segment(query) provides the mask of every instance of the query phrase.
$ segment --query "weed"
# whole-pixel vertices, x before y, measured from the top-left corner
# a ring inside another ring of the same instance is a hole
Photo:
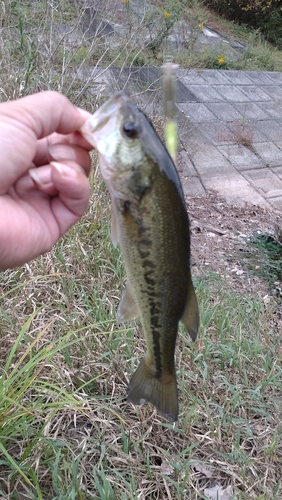
[[[0,313],[2,373],[0,388],[1,475],[0,486],[7,499],[23,494],[28,498],[106,498],[129,499],[146,497],[166,498],[168,494],[174,499],[193,499],[201,495],[215,477],[223,484],[229,484],[238,498],[248,498],[250,490],[269,498],[274,494],[280,472],[281,446],[277,437],[280,431],[281,346],[277,329],[270,321],[273,310],[258,297],[226,289],[224,278],[206,271],[200,273],[195,281],[201,312],[201,333],[195,346],[191,344],[184,329],[180,329],[176,353],[180,402],[180,419],[175,426],[163,421],[149,405],[134,407],[126,401],[125,394],[128,379],[137,365],[144,348],[143,334],[138,323],[123,329],[116,327],[114,318],[123,285],[124,273],[119,252],[109,241],[109,199],[97,170],[90,179],[95,191],[91,201],[89,213],[46,255],[21,268],[1,273],[1,302]],[[211,479],[194,467],[200,462],[211,472]]]
[[[275,240],[274,236],[262,234],[259,230],[252,237],[248,239],[248,244],[254,251],[248,251],[244,253],[245,264],[249,270],[251,270],[263,279],[269,283],[270,290],[276,290],[276,295],[282,297],[281,291],[279,287],[282,283],[282,273],[281,269],[282,255],[282,246]],[[261,258],[257,258],[259,254]],[[257,264],[259,260],[260,264]]]
[[[0,302],[0,495],[8,500],[24,498],[29,499],[154,499],[168,498],[186,500],[204,497],[205,488],[216,483],[231,485],[234,498],[281,498],[281,456],[281,346],[279,325],[272,320],[274,304],[263,301],[258,295],[227,288],[225,277],[199,266],[196,286],[201,312],[201,330],[197,344],[191,345],[184,330],[180,329],[176,353],[181,413],[179,422],[174,426],[160,418],[149,405],[134,407],[126,401],[126,386],[144,350],[144,336],[138,322],[122,328],[116,325],[115,316],[124,281],[124,272],[120,251],[112,246],[109,235],[110,202],[96,165],[90,179],[93,194],[88,212],[49,253],[19,268],[1,273]],[[107,80],[106,66],[133,67],[145,64],[160,65],[171,23],[183,19],[191,20],[193,35],[199,32],[199,24],[208,20],[209,12],[196,2],[158,2],[154,11],[133,11],[138,2],[133,4],[120,38],[112,33],[109,20],[121,24],[120,9],[127,9],[125,4],[104,1],[102,15],[98,2],[89,9],[83,2],[33,2],[21,1],[1,3],[1,100],[16,98],[34,91],[50,88],[64,93],[77,104],[92,111],[105,99],[112,82]],[[281,67],[281,54],[252,38],[248,56],[236,63],[238,68]],[[175,55],[184,67],[218,65],[220,53],[196,54],[188,48]],[[159,31],[165,35],[155,53],[140,42],[140,36],[150,42]]]
[[[253,144],[253,131],[251,127],[248,123],[248,120],[244,117],[240,120],[236,120],[230,123],[230,129],[226,132],[222,132],[219,134],[219,138],[224,141],[229,141],[235,144],[243,146],[249,149],[253,152],[255,152]]]

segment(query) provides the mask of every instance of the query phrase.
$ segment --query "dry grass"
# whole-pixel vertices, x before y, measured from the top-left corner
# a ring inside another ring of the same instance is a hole
[[[253,143],[253,134],[254,134],[252,126],[244,116],[241,120],[236,120],[230,123],[230,129],[219,133],[219,139],[223,141],[227,141],[239,145],[243,146],[255,153],[255,149]]]
[[[139,322],[119,328],[114,319],[124,280],[122,260],[118,249],[113,248],[109,236],[109,198],[93,158],[95,169],[91,176],[92,196],[88,211],[80,222],[47,254],[22,267],[0,274],[0,497],[10,500],[117,499],[125,500],[192,499],[209,498],[211,488],[219,484],[232,499],[281,499],[282,455],[281,434],[282,399],[281,341],[281,310],[275,298],[265,300],[267,285],[246,271],[235,280],[233,270],[238,268],[238,249],[232,246],[248,213],[240,214],[235,225],[231,216],[226,222],[231,241],[226,258],[226,238],[211,252],[209,241],[194,235],[192,242],[193,271],[201,312],[201,329],[198,342],[192,346],[184,330],[180,331],[176,354],[180,400],[180,418],[175,426],[163,421],[149,405],[135,408],[127,402],[125,395],[127,382],[144,352],[144,339]],[[101,65],[160,64],[159,56],[135,49],[134,42],[138,29],[127,11],[128,35],[122,51],[108,45],[105,25],[95,25],[99,14],[88,17],[87,4],[82,2],[7,2],[2,3],[0,100],[5,100],[48,88],[61,91],[78,104],[92,111],[105,98],[107,82],[98,85],[104,74]],[[113,16],[127,7],[117,2],[107,2]],[[197,216],[202,210],[197,200],[187,200]],[[84,34],[77,34],[78,24],[85,21],[87,26]],[[58,30],[61,24],[73,24],[74,29]],[[162,118],[154,121],[158,130],[163,128]],[[201,11],[193,13],[197,23]],[[153,21],[141,16],[140,22]]]
[[[278,70],[282,68],[282,53],[262,40],[257,33],[249,33],[246,40],[246,31],[231,23],[221,20],[202,6],[199,1],[184,2],[184,0],[152,1],[148,10],[136,0],[125,2],[118,0],[105,0],[102,4],[99,0],[89,3],[85,0],[56,2],[40,0],[31,3],[27,0],[6,1],[1,4],[0,16],[1,30],[0,40],[1,58],[0,101],[17,98],[32,92],[48,89],[58,90],[68,96],[75,103],[94,111],[108,91],[112,92],[116,82],[108,81],[105,69],[111,67],[124,67],[161,66],[164,55],[170,50],[167,44],[167,38],[174,24],[184,19],[190,23],[192,35],[187,47],[183,47],[174,53],[174,59],[184,68],[198,67],[218,68],[218,59],[223,49],[208,48],[195,54],[193,48],[195,40],[200,32],[199,24],[207,22],[213,27],[235,39],[244,39],[247,46],[244,56],[234,63],[225,53],[224,69]],[[120,26],[114,34],[110,22]],[[165,22],[164,11],[168,11],[172,16]]]
[[[267,302],[249,286],[253,278],[246,273],[238,278],[246,287],[235,285],[223,275],[223,271],[208,271],[206,263],[196,257],[200,242],[193,246],[194,274],[201,312],[201,332],[195,346],[191,344],[185,332],[181,329],[176,352],[180,398],[180,418],[175,426],[163,421],[150,406],[134,407],[128,403],[125,396],[127,382],[144,352],[144,342],[139,323],[120,329],[115,322],[115,313],[122,289],[124,276],[119,251],[113,248],[109,238],[109,201],[97,169],[92,179],[94,189],[89,211],[83,218],[50,253],[21,268],[1,273],[1,307],[0,312],[2,375],[0,414],[0,430],[2,454],[0,488],[5,499],[36,499],[78,498],[87,499],[187,499],[206,498],[204,492],[217,484],[231,489],[234,498],[280,498],[280,479],[282,471],[281,453],[282,379],[279,311],[274,300]],[[228,261],[237,263],[238,254],[229,248]]]

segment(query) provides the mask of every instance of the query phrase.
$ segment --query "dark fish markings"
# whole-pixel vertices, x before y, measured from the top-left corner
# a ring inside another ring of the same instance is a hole
[[[179,319],[184,323],[193,340],[196,338],[199,321],[197,301],[191,280],[189,255],[190,251],[189,224],[184,197],[179,177],[172,160],[147,118],[128,97],[124,92],[119,92],[103,105],[88,122],[88,127],[84,126],[85,137],[99,150],[99,145],[103,144],[100,154],[105,161],[101,163],[101,170],[115,205],[119,243],[124,257],[129,286],[127,291],[128,315],[139,313],[145,334],[147,349],[146,355],[131,378],[128,388],[128,398],[134,404],[152,403],[164,417],[173,422],[178,418],[178,397],[174,359],[175,345]],[[134,134],[124,137],[124,124],[134,123]],[[111,165],[103,155],[109,144]]]

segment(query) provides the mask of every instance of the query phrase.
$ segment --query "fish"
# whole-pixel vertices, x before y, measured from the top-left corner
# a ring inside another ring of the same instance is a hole
[[[117,312],[117,323],[123,323],[140,317],[146,343],[146,353],[132,377],[127,388],[128,400],[135,405],[151,403],[167,421],[175,422],[178,418],[179,407],[175,363],[175,350],[179,320],[183,323],[193,341],[196,341],[199,325],[199,315],[197,299],[192,282],[190,264],[190,236],[189,221],[182,186],[173,161],[150,121],[125,92],[121,91],[115,94],[96,111],[83,125],[80,130],[85,139],[98,150],[101,173],[111,197],[111,234],[113,245],[120,245],[126,273],[126,284]]]

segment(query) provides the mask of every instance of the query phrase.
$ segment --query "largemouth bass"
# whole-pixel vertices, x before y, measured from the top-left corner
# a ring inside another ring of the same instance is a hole
[[[179,320],[183,322],[193,340],[196,339],[199,322],[198,305],[191,278],[190,267],[190,242],[189,223],[181,183],[172,160],[148,119],[124,92],[119,92],[103,105],[82,126],[81,131],[85,138],[98,150],[101,172],[111,196],[112,206],[112,221],[111,230],[112,240],[115,245],[119,244],[124,259],[127,281],[117,313],[117,322],[125,322],[140,316],[145,336],[147,349],[145,356],[130,380],[128,388],[128,399],[135,405],[151,402],[165,418],[171,421],[176,421],[178,417],[178,399],[174,355]]]

